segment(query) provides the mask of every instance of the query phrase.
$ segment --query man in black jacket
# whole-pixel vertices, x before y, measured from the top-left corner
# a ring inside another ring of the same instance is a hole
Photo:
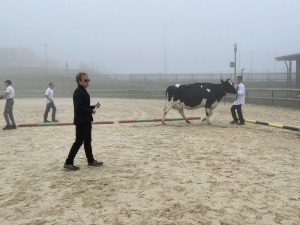
[[[77,170],[80,168],[74,165],[74,159],[83,142],[84,144],[84,148],[88,163],[88,166],[101,166],[104,162],[99,162],[93,158],[91,142],[92,140],[91,135],[92,127],[91,123],[93,120],[92,114],[96,114],[96,107],[99,109],[100,105],[99,101],[96,105],[90,106],[90,97],[86,89],[89,85],[90,80],[88,74],[84,73],[85,72],[81,72],[76,75],[76,81],[78,85],[77,89],[75,90],[73,95],[74,115],[74,123],[76,127],[76,139],[71,148],[68,157],[65,162],[64,168],[71,170]]]

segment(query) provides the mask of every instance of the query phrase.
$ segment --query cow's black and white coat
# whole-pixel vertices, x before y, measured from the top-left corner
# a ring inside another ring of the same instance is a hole
[[[207,121],[209,124],[209,118],[212,114],[213,109],[217,107],[222,98],[227,94],[225,93],[235,94],[237,93],[231,80],[227,79],[226,81],[221,80],[220,84],[203,83],[199,83],[182,85],[178,84],[170,86],[166,89],[166,99],[162,121],[163,124],[165,124],[165,118],[168,112],[172,108],[178,110],[187,123],[190,123],[187,119],[184,114],[183,109],[193,110],[198,108],[205,107],[206,111],[206,118],[202,119]]]

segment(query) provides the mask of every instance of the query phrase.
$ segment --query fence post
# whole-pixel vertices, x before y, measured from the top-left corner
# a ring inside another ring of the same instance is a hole
[[[273,103],[273,89],[272,91],[272,105]]]

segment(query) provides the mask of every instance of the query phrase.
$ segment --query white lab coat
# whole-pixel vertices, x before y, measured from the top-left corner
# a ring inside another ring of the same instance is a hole
[[[241,83],[236,85],[235,84],[235,88],[236,90],[238,85],[237,97],[234,102],[233,105],[241,105],[245,104],[245,86]]]
[[[51,99],[53,100],[53,93],[54,93],[52,89],[50,88],[48,88],[45,93],[45,95],[46,95]],[[46,98],[46,104],[49,104],[51,101],[50,100]]]

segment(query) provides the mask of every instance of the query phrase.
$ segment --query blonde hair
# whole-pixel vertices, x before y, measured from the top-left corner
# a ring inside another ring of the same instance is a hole
[[[78,81],[81,81],[81,77],[85,75],[89,75],[87,73],[83,72],[79,72],[76,76],[76,80],[77,84],[79,84]]]

